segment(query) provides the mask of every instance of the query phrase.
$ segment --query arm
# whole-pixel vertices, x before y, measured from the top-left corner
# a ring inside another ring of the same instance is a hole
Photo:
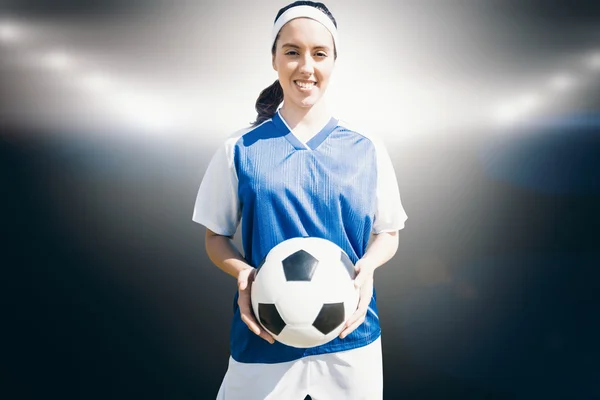
[[[233,243],[232,236],[226,236],[217,234],[209,229],[206,232],[205,244],[207,253],[212,262],[223,271],[237,279],[238,289],[239,294],[238,299],[238,304],[242,321],[247,325],[250,330],[272,344],[274,341],[273,337],[266,331],[262,327],[257,321],[252,310],[251,301],[251,286],[256,273],[256,269],[247,263]]]
[[[371,240],[363,257],[356,263],[355,268],[358,273],[355,279],[355,286],[360,289],[360,297],[358,306],[356,311],[347,321],[344,329],[340,334],[340,338],[344,338],[364,322],[369,303],[373,294],[373,277],[375,269],[384,264],[392,258],[396,252],[398,247],[398,231],[384,232],[372,235]]]
[[[357,263],[360,273],[360,269],[370,269],[372,274],[376,268],[377,268],[389,261],[395,254],[398,248],[398,234],[397,230],[392,232],[383,232],[379,234],[372,234],[370,242],[364,255]]]
[[[212,262],[223,271],[237,279],[239,276],[241,271],[247,269],[252,269],[253,267],[247,263],[233,243],[233,236],[225,236],[217,234],[209,229],[206,229],[206,234],[205,243],[207,254]]]

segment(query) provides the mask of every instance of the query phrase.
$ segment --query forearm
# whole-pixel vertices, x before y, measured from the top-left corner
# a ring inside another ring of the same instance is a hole
[[[245,269],[252,268],[252,266],[248,264],[234,244],[231,237],[219,235],[207,229],[205,244],[207,253],[212,262],[223,271],[237,279],[240,271]]]
[[[366,264],[373,270],[374,270],[389,261],[396,253],[398,246],[398,231],[392,232],[383,232],[379,234],[373,235],[365,253],[361,260],[362,265]]]

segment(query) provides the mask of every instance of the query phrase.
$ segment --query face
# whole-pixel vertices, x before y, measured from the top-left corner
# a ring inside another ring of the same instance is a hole
[[[304,108],[310,108],[321,99],[326,90],[335,64],[334,59],[334,46],[333,39],[329,31],[319,22],[306,18],[298,18],[289,22],[280,30],[276,45],[276,51],[273,57],[273,67],[278,73],[279,80],[284,93],[284,105]]]

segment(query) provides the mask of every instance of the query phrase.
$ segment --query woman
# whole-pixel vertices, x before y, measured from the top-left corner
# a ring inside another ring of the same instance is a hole
[[[329,114],[324,97],[337,55],[337,23],[323,3],[299,1],[282,8],[275,19],[272,40],[272,64],[279,78],[261,93],[256,103],[257,119],[253,126],[230,136],[211,161],[201,184],[195,206],[193,220],[207,227],[206,248],[211,260],[220,268],[237,279],[238,284],[231,332],[229,365],[217,399],[304,399],[307,394],[314,399],[382,399],[382,361],[379,323],[373,287],[373,271],[393,257],[398,247],[397,231],[403,228],[406,216],[401,204],[395,175],[388,153],[378,140],[355,131]],[[256,267],[273,247],[284,240],[300,236],[321,237],[334,242],[344,250],[355,264],[358,274],[355,281],[360,290],[360,303],[338,338],[324,345],[307,349],[292,348],[275,341],[257,322],[251,309],[250,290]],[[244,258],[231,241],[241,218]]]

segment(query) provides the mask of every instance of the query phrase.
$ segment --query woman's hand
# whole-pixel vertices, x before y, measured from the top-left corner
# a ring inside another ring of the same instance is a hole
[[[339,336],[342,340],[343,339],[365,321],[365,317],[373,294],[373,276],[375,267],[369,264],[365,259],[361,259],[355,264],[355,269],[358,273],[355,279],[355,287],[359,289],[359,301],[357,309],[355,312],[347,321],[344,328]]]
[[[256,274],[256,268],[248,268],[240,271],[238,277],[238,290],[239,294],[238,299],[238,304],[242,321],[246,324],[251,331],[265,340],[272,344],[274,343],[274,338],[265,330],[261,326],[256,319],[253,312],[251,302],[251,286]]]

